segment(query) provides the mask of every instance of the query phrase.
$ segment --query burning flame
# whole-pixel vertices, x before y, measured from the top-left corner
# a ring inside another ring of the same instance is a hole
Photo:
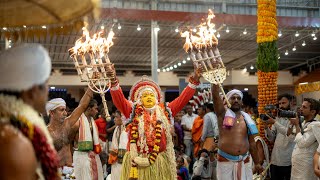
[[[208,15],[207,19],[202,21],[204,22],[197,26],[197,32],[193,33],[191,30],[181,33],[181,37],[185,37],[186,39],[185,43],[183,47],[186,52],[192,51],[195,50],[199,51],[204,48],[207,48],[218,45],[218,40],[215,35],[214,32],[215,25],[211,21],[215,16],[212,10],[210,8],[208,11]]]
[[[114,32],[111,30],[108,34],[107,38],[104,37],[104,33],[103,30],[93,35],[91,39],[90,34],[86,27],[83,27],[82,30],[83,30],[83,34],[81,38],[80,38],[75,42],[75,46],[69,49],[69,52],[71,57],[79,55],[84,56],[85,54],[89,54],[91,58],[95,57],[100,58],[105,55],[109,52],[109,48],[113,45],[113,41],[112,40],[114,36]]]

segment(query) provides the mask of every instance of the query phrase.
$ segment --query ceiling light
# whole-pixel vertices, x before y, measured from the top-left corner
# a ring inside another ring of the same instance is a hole
[[[140,25],[138,23],[137,30],[138,31],[142,30],[141,29]]]
[[[177,68],[177,65],[174,65],[174,68]]]
[[[178,66],[181,66],[181,63],[179,61]]]
[[[7,30],[7,28],[5,27],[1,28],[4,30]]]
[[[279,30],[278,37],[281,37],[282,36],[282,32],[280,31]]]
[[[226,33],[229,33],[230,31],[228,27],[227,26]]]
[[[22,26],[25,28],[28,26],[24,25]]]
[[[250,69],[253,70],[254,68],[253,64],[252,66],[251,64]]]
[[[315,36],[314,35],[313,40],[317,40],[317,37]]]
[[[43,29],[46,29],[46,26],[42,26]]]
[[[295,36],[296,37],[300,36],[299,35],[298,31],[296,31]]]
[[[311,35],[313,38],[315,36],[315,32],[313,31]]]
[[[166,68],[166,71],[170,71],[170,68]]]
[[[246,28],[243,32],[244,35],[248,34],[247,33]]]
[[[175,32],[178,33],[179,31],[178,27],[176,27]]]
[[[243,72],[247,72],[247,68],[245,67],[243,70]]]
[[[220,38],[220,33],[218,31],[217,38]]]
[[[295,45],[292,49],[292,51],[296,51],[296,47]]]
[[[285,52],[285,55],[288,55],[289,54],[287,49]]]
[[[103,31],[105,27],[102,25],[101,28]]]
[[[174,67],[170,66],[170,70],[174,69],[172,68]]]
[[[155,29],[157,32],[160,31],[160,27],[158,25]]]
[[[190,57],[187,57],[187,60],[190,61]]]
[[[162,69],[162,72],[166,72],[166,69]]]
[[[160,72],[160,69],[157,69],[157,72]]]
[[[305,41],[303,41],[302,46],[305,46],[306,45]]]
[[[244,88],[244,91],[248,91],[248,88]]]
[[[186,64],[186,61],[184,60],[181,62],[184,64]]]
[[[53,86],[51,87],[49,88],[51,89],[55,89],[55,87]]]
[[[8,45],[8,48],[11,48],[11,45]]]
[[[118,24],[118,29],[120,30],[122,28],[119,22]]]

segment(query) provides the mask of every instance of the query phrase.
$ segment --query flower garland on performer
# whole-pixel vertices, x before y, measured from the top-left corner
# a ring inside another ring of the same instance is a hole
[[[136,144],[139,137],[138,128],[139,121],[137,116],[139,116],[143,115],[145,123],[144,122],[144,127],[147,138],[151,139],[151,141],[147,139],[147,147],[150,146],[152,150],[153,151],[148,154],[150,154],[148,158],[150,165],[152,165],[155,161],[159,153],[160,149],[161,136],[162,128],[162,122],[158,120],[156,120],[156,113],[157,112],[153,113],[152,118],[150,116],[147,111],[145,111],[141,105],[136,105],[135,112],[135,116],[131,125],[130,142]],[[130,170],[130,180],[132,179],[133,180],[137,178],[138,176],[138,170],[136,166],[132,166]],[[156,128],[152,131],[149,125],[151,124]]]
[[[53,147],[52,140],[47,130],[43,120],[35,110],[21,100],[13,96],[6,95],[0,94],[0,117],[1,122],[5,123],[9,123],[21,131],[31,142],[35,151],[37,158],[41,165],[41,167],[38,166],[37,170],[37,174],[40,179],[54,180],[59,178],[58,171],[58,159],[57,153]]]

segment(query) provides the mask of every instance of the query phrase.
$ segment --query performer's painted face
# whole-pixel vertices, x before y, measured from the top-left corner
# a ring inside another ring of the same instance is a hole
[[[155,94],[151,91],[147,90],[143,92],[141,96],[141,101],[142,105],[146,108],[152,108],[156,103],[156,99]]]

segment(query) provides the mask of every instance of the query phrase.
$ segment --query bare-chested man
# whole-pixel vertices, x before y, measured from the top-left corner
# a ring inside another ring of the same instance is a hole
[[[65,101],[61,98],[56,98],[49,101],[46,106],[46,110],[50,117],[50,121],[48,125],[48,129],[53,139],[54,145],[58,153],[60,159],[59,163],[60,167],[67,166],[72,166],[73,161],[71,152],[72,142],[74,137],[78,130],[77,128],[72,128],[78,120],[81,115],[86,109],[94,93],[88,88],[88,89],[82,98],[77,108],[67,118],[66,105]]]
[[[218,151],[217,178],[223,180],[227,179],[252,180],[252,171],[251,166],[249,162],[249,155],[251,155],[255,164],[254,171],[259,173],[263,170],[260,164],[256,149],[256,144],[254,140],[254,135],[258,133],[257,127],[254,122],[248,114],[241,111],[242,101],[243,95],[241,91],[237,90],[233,90],[228,93],[227,97],[231,105],[230,109],[224,107],[222,100],[219,95],[219,87],[216,85],[212,85],[212,92],[216,113],[218,118],[219,136],[220,134],[218,145],[219,150]]]

